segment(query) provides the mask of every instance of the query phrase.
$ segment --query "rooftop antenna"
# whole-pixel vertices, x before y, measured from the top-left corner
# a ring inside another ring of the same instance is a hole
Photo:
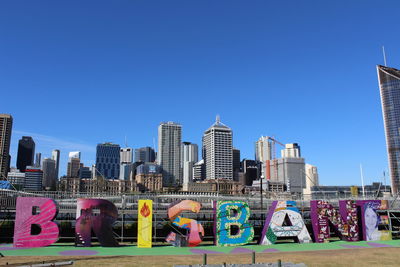
[[[125,147],[128,147],[127,142],[127,136],[125,134]]]
[[[384,66],[386,67],[387,66],[386,55],[384,46],[382,46],[384,61]]]
[[[220,116],[218,113],[216,116],[216,123],[219,124],[220,124]]]
[[[360,162],[360,172],[361,176],[362,190],[363,199],[365,199],[365,194],[364,183],[364,179],[362,165]]]

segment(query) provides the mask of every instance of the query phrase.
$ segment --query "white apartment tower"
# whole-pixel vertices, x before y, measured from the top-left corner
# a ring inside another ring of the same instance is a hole
[[[218,115],[216,121],[210,128],[205,131],[202,140],[203,144],[202,151],[205,167],[206,179],[233,179],[233,155],[232,134],[232,130],[227,126],[221,123]]]
[[[51,159],[55,160],[56,166],[55,172],[55,176],[58,180],[59,176],[59,172],[60,156],[60,150],[56,149],[57,150],[53,150],[52,153]]]
[[[281,157],[284,158],[300,158],[301,156],[300,150],[300,146],[296,143],[293,143],[289,144],[285,144],[285,148],[282,150],[281,151]]]
[[[158,163],[162,166],[163,170],[163,186],[176,186],[182,184],[182,180],[180,175],[181,155],[181,141],[182,125],[172,122],[164,122],[159,125],[158,130]]]
[[[121,148],[120,151],[120,164],[128,163],[132,163],[133,157],[133,149],[129,147],[125,147],[127,148]]]
[[[268,136],[261,136],[257,142],[256,140],[255,147],[255,159],[260,162],[261,162],[261,177],[264,177],[265,179],[270,178],[270,164],[269,162],[272,158],[272,147]]]
[[[183,142],[182,145],[182,159],[183,184],[187,184],[188,183],[193,182],[193,170],[194,164],[198,162],[198,148],[197,144],[193,144],[189,142]]]

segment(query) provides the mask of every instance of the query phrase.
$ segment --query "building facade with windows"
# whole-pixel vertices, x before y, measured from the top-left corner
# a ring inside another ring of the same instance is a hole
[[[182,184],[181,173],[180,169],[181,163],[181,145],[182,125],[172,122],[166,122],[160,124],[158,128],[158,160],[159,165],[163,168],[163,186],[178,186]]]
[[[219,116],[217,116],[216,122],[209,128],[205,131],[202,140],[202,153],[204,161],[205,166],[206,180],[215,179],[224,179],[233,180],[233,156],[232,135],[232,131],[229,127],[225,125],[220,122]]]
[[[119,179],[120,163],[120,146],[116,144],[106,142],[108,143],[98,144],[96,148],[96,167],[97,173],[102,175],[105,179]]]
[[[11,138],[13,119],[11,115],[7,114],[0,114],[0,180],[2,180],[6,178],[10,167],[10,156],[9,154]]]
[[[377,65],[377,71],[379,83],[381,100],[386,141],[391,181],[392,194],[395,195],[399,193],[400,173],[400,70],[394,68],[390,68],[385,66]]]

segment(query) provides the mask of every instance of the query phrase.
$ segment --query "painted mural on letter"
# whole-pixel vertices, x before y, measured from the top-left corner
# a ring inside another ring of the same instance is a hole
[[[243,245],[248,243],[252,241],[254,237],[254,230],[252,225],[248,221],[250,215],[250,211],[249,207],[247,203],[243,201],[216,201],[214,203],[215,223],[214,221],[215,241],[216,245],[223,246],[232,246]]]
[[[58,225],[53,220],[57,215],[58,211],[56,202],[52,199],[39,197],[18,197],[17,199],[15,224],[14,233],[14,247],[23,247],[28,248],[48,246],[58,241],[59,231]],[[41,231],[37,234],[32,234],[31,231],[33,224]]]
[[[308,231],[303,219],[296,205],[296,201],[273,201],[268,213],[265,221],[260,243],[262,245],[267,245],[274,244],[278,237],[294,238],[296,242],[303,243],[311,243],[311,238]]]
[[[198,202],[190,200],[184,200],[177,203],[172,203],[168,210],[168,216],[171,223],[173,227],[179,227],[176,229],[167,236],[166,241],[170,243],[175,246],[182,247],[192,247],[196,246],[200,244],[204,235],[204,231],[203,226],[193,219],[185,218],[179,215],[184,211],[190,211],[195,213],[199,212],[201,208],[201,204]],[[182,233],[183,230],[187,233]]]

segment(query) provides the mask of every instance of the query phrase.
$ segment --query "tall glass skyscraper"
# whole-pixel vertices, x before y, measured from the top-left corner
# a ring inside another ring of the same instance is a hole
[[[96,171],[97,169],[96,175],[99,175],[99,173],[107,179],[119,179],[120,163],[120,146],[116,144],[108,143],[98,144],[96,150]]]
[[[29,166],[33,166],[34,164],[35,147],[35,143],[32,138],[33,137],[27,136],[22,136],[22,137],[19,141],[18,147],[17,162],[17,167],[21,172],[25,172],[26,167]]]
[[[180,173],[181,155],[181,141],[182,125],[172,122],[164,122],[159,125],[158,130],[158,163],[162,166],[163,170],[163,186],[176,186],[182,184]]]
[[[391,180],[392,195],[394,195],[398,193],[400,178],[400,71],[394,68],[390,68],[385,66],[377,65],[378,78],[379,82],[382,107],[385,132]]]
[[[0,180],[5,179],[9,170],[10,160],[9,152],[10,148],[11,136],[13,119],[11,115],[7,114],[0,114]]]

